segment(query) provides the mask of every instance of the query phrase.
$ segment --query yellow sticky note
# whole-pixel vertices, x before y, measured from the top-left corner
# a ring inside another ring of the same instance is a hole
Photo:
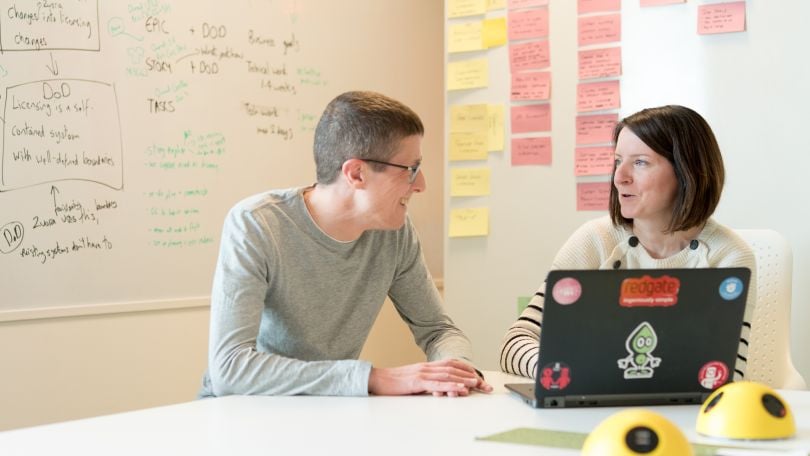
[[[460,169],[452,169],[451,173],[450,196],[484,196],[490,194],[490,168],[462,168]]]
[[[488,11],[507,8],[506,7],[507,1],[505,0],[487,0],[486,8]]]
[[[473,105],[454,105],[450,107],[450,132],[482,132],[487,130],[489,125],[489,107],[485,104],[475,104]]]
[[[448,17],[451,18],[485,14],[486,10],[486,4],[487,0],[448,0],[447,4],[448,6]]]
[[[484,57],[483,59],[467,60],[449,63],[447,67],[448,75],[447,86],[448,90],[456,90],[476,88],[488,86],[488,60]]]
[[[486,160],[488,156],[487,150],[488,140],[487,132],[472,132],[450,133],[449,156],[449,161],[478,160]]]
[[[451,25],[448,30],[448,52],[452,53],[457,52],[475,51],[485,49],[482,31],[484,22],[479,21]]]
[[[490,104],[487,109],[488,113],[488,126],[487,130],[488,134],[488,151],[503,151],[504,149],[505,136],[504,115],[504,104]]]
[[[497,46],[501,46],[505,44],[507,40],[507,31],[506,18],[502,17],[501,18],[487,19],[483,21],[483,44],[485,48],[489,48]]]
[[[488,236],[489,220],[489,210],[485,206],[484,208],[475,208],[455,209],[451,210],[449,220],[449,237]]]

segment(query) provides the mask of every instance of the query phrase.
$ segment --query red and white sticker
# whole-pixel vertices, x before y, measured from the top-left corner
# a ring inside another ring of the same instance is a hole
[[[567,305],[572,304],[581,298],[582,291],[582,287],[579,281],[574,278],[567,277],[559,280],[555,283],[552,291],[552,295],[555,301],[563,305]]]
[[[728,379],[729,369],[725,364],[719,361],[710,361],[701,368],[698,374],[698,379],[701,386],[706,389],[713,390],[722,385],[725,384]]]
[[[570,368],[567,364],[559,362],[546,364],[541,370],[539,383],[547,390],[563,390],[571,383],[571,375]]]

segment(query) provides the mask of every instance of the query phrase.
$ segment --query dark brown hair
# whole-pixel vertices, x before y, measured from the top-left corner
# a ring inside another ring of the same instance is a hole
[[[400,102],[379,93],[355,91],[341,94],[328,104],[319,121],[314,133],[314,153],[318,183],[326,185],[335,181],[345,161],[354,158],[387,161],[395,154],[400,141],[409,136],[424,134],[424,127],[418,115],[408,107]],[[378,170],[385,165],[370,163],[373,169]]]
[[[725,175],[723,161],[717,141],[710,127],[703,117],[691,109],[676,105],[666,106],[644,109],[620,121],[615,127],[613,138],[615,144],[621,131],[626,127],[656,153],[666,158],[673,166],[678,185],[672,217],[667,233],[682,231],[704,224],[713,213],[718,205],[723,188]],[[617,187],[612,182],[610,194],[609,209],[611,219],[614,225],[628,227],[632,226],[632,219],[627,219],[622,216]]]

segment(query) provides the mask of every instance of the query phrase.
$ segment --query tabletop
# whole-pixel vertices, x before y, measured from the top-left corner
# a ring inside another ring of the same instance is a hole
[[[319,450],[326,454],[403,454],[526,455],[530,454],[569,455],[578,451],[484,441],[477,438],[521,427],[587,432],[620,408],[533,409],[503,387],[504,382],[529,380],[497,372],[486,372],[487,379],[496,389],[490,394],[476,393],[464,398],[435,397],[428,395],[399,397],[229,396],[17,430],[0,432],[0,455],[51,455],[70,454],[95,455],[191,455],[316,454]],[[810,391],[781,391],[783,396],[791,406],[797,421],[798,436],[794,439],[760,445],[766,448],[810,449]],[[678,406],[646,407],[667,417],[680,426],[690,441],[719,444],[713,440],[698,436],[693,429],[699,406]]]

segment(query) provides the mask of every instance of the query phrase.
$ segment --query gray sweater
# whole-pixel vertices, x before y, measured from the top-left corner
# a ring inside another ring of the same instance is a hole
[[[303,199],[303,188],[272,191],[251,197],[237,204],[229,213],[224,224],[219,256],[212,289],[208,365],[200,397],[234,394],[279,395],[367,395],[371,364],[357,359],[385,298],[389,296],[429,360],[455,358],[471,360],[470,342],[442,311],[440,297],[423,259],[420,244],[410,219],[397,231],[365,231],[358,240],[348,242],[337,241],[320,230],[311,217]]]

